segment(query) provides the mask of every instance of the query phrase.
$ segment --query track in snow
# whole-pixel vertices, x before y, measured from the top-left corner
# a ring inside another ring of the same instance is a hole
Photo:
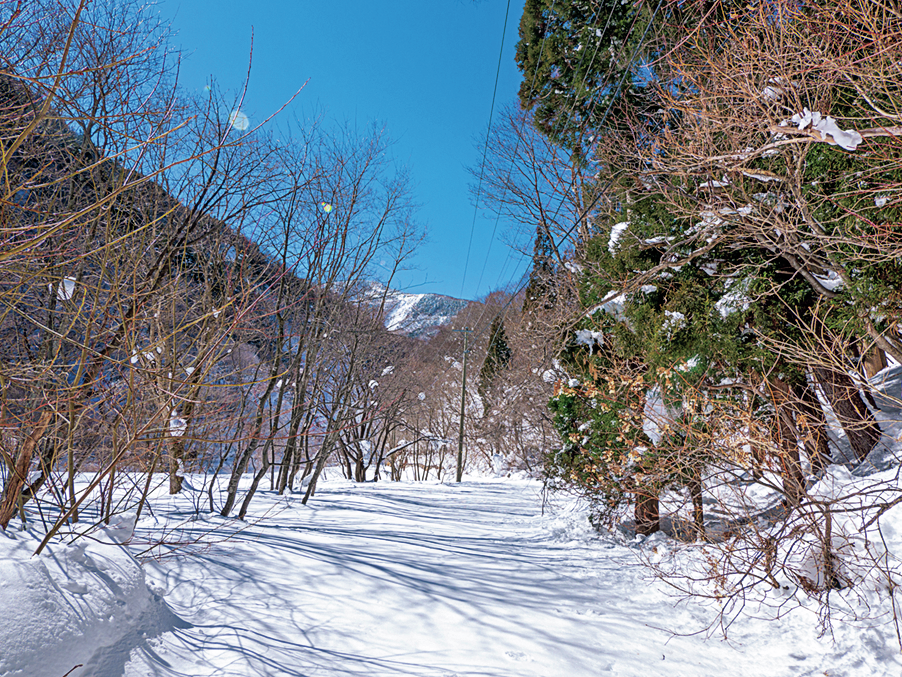
[[[814,674],[800,669],[809,657],[803,650],[791,658],[768,637],[766,654],[701,636],[675,637],[669,631],[698,630],[708,617],[701,608],[675,604],[638,564],[632,549],[592,536],[583,518],[542,516],[538,482],[490,481],[456,485],[383,483],[360,485],[327,482],[306,508],[296,499],[260,496],[255,510],[271,512],[267,518],[192,556],[148,564],[148,575],[184,626],[130,648],[124,675],[258,676],[409,675],[420,677],[533,676]],[[209,529],[209,520],[196,526]]]

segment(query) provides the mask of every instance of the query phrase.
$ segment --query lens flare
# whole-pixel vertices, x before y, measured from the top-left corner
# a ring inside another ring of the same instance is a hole
[[[333,207],[332,205],[324,202],[320,203],[324,211],[324,212],[329,213],[332,211]]]
[[[235,129],[239,131],[244,131],[248,129],[250,124],[249,119],[243,112],[236,110],[231,113],[229,117],[229,124]]]

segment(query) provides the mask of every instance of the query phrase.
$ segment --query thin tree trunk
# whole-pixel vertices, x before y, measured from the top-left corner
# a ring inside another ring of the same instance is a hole
[[[298,442],[298,432],[300,428],[302,415],[300,413],[293,415],[289,428],[285,452],[284,452],[278,480],[278,491],[279,495],[283,495],[286,489],[290,486],[299,465],[294,459],[300,457],[300,448]]]
[[[354,478],[355,482],[361,483],[366,481],[366,468],[363,462],[362,456],[357,456],[355,460]]]
[[[700,474],[695,474],[687,483],[693,506],[693,521],[696,533],[697,540],[704,540],[706,536],[704,521],[704,515],[702,487],[702,480]]]
[[[804,418],[800,417],[799,427],[804,434],[804,443],[811,467],[812,474],[820,475],[832,461],[829,440],[826,430],[826,421],[824,413],[811,385],[807,385],[800,390],[799,405],[800,412]]]
[[[843,372],[823,367],[815,367],[814,372],[817,380],[844,430],[858,461],[863,461],[868,454],[880,441],[881,433],[879,426],[874,416],[861,398],[858,388],[849,376]]]
[[[169,493],[172,495],[181,493],[183,477],[178,474],[180,467],[180,458],[175,449],[171,449],[169,460]]]
[[[335,443],[335,436],[338,435],[334,432],[326,436],[315,460],[315,464],[310,481],[301,504],[306,505],[310,497],[314,494],[318,479],[321,474],[329,455],[332,453]]]
[[[259,440],[256,434],[249,442],[247,447],[242,453],[232,470],[227,488],[227,494],[225,502],[220,512],[221,516],[227,517],[233,507],[237,497],[237,492],[240,480],[246,470],[252,455],[258,445]]]
[[[250,503],[258,488],[260,482],[265,476],[270,465],[267,446],[274,449],[274,445],[271,444],[271,440],[268,440],[261,453],[261,468],[255,475],[253,479],[252,484],[244,498],[239,510],[238,519],[243,520],[247,512]]]
[[[45,411],[41,416],[38,422],[21,446],[14,461],[9,468],[8,478],[0,504],[0,526],[5,531],[10,521],[20,507],[20,499],[22,488],[27,480],[28,473],[36,446],[53,417],[53,412]]]
[[[767,381],[776,416],[778,460],[780,464],[783,481],[785,499],[788,505],[795,506],[800,504],[805,494],[805,483],[800,460],[797,430],[795,425],[792,402],[793,398],[790,385],[784,380],[778,378]]]

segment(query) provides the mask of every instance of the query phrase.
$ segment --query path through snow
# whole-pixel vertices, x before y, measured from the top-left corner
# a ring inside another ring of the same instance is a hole
[[[188,558],[170,559],[148,565],[148,578],[178,617],[191,627],[174,629],[141,645],[124,647],[132,653],[123,673],[129,676],[412,675],[417,677],[659,675],[756,675],[823,674],[826,666],[806,649],[795,644],[798,636],[780,639],[780,628],[763,624],[753,650],[735,641],[673,636],[669,631],[699,630],[710,616],[697,606],[677,605],[637,562],[636,551],[592,534],[583,515],[540,516],[539,483],[522,481],[482,481],[457,485],[382,483],[361,485],[327,483],[307,508],[294,498],[263,497],[256,509],[270,511],[268,518]],[[210,521],[200,521],[195,528],[210,528]]]

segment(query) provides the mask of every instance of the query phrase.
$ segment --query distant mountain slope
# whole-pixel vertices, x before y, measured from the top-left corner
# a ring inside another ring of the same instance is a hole
[[[384,323],[388,330],[417,338],[429,338],[437,332],[439,327],[449,322],[471,302],[438,294],[412,294],[389,289],[386,296]],[[375,284],[372,293],[380,298],[386,288]]]

